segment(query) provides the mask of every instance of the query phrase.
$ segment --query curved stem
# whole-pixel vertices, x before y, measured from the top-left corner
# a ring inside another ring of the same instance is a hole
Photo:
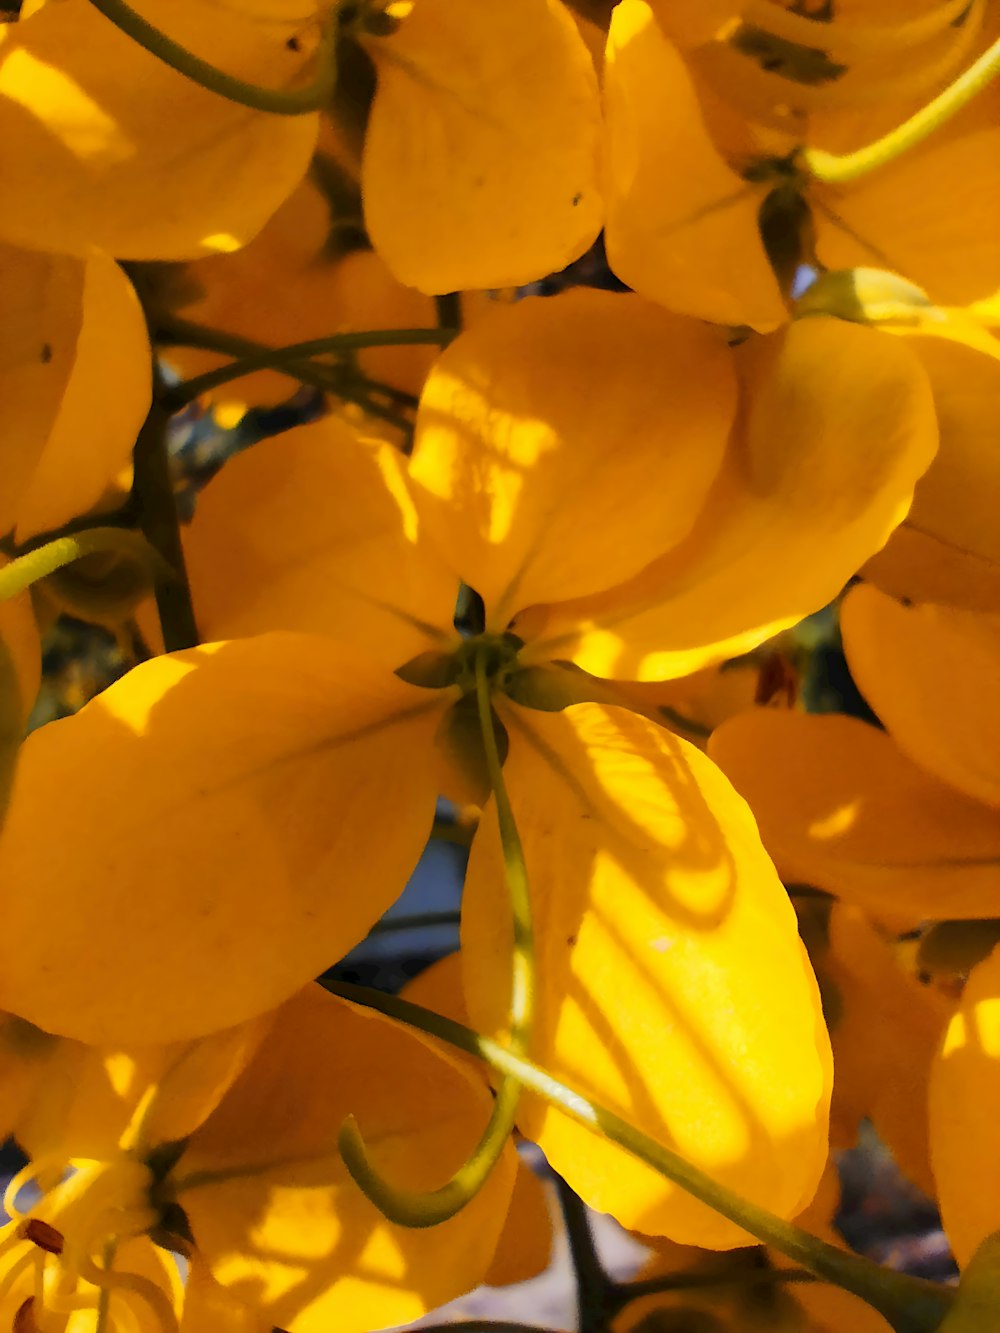
[[[343,354],[372,347],[418,345],[440,346],[449,340],[452,330],[432,329],[388,329],[343,333],[277,348],[262,347],[250,353],[231,353],[232,343],[225,347],[217,346],[211,349],[238,356],[231,364],[217,368],[183,382],[170,390],[169,399],[174,411],[186,405],[201,395],[231,381],[264,369],[284,371],[299,379],[299,363],[324,354]],[[360,387],[383,390],[383,386],[377,382],[363,379]],[[410,394],[405,396],[406,405],[412,405]],[[387,391],[399,396],[390,386],[384,386]],[[312,367],[334,371],[335,367]]]
[[[805,149],[801,155],[801,163],[813,178],[823,183],[837,184],[850,182],[891,161],[921,142],[950,119],[990,84],[1000,71],[1000,38],[947,88],[902,125],[863,149],[844,155],[835,155],[819,149]]]
[[[196,646],[200,642],[186,570],[175,497],[170,472],[167,443],[168,410],[160,400],[162,389],[157,375],[154,400],[137,439],[133,455],[132,500],[142,529],[149,542],[162,558],[162,568],[168,572],[156,578],[154,589],[165,649],[171,652]]]
[[[670,1149],[654,1141],[619,1116],[565,1084],[535,1064],[469,1028],[402,999],[364,987],[324,980],[321,984],[332,993],[436,1037],[454,1047],[480,1059],[503,1074],[513,1075],[525,1086],[581,1124],[619,1146],[723,1216],[821,1278],[849,1290],[881,1313],[896,1333],[935,1333],[954,1301],[954,1289],[886,1269],[859,1255],[843,1251],[731,1192]]]
[[[505,1071],[498,1085],[496,1099],[488,1124],[472,1154],[444,1186],[429,1192],[402,1190],[381,1177],[369,1162],[364,1140],[352,1116],[345,1120],[338,1137],[338,1147],[348,1171],[363,1193],[392,1223],[418,1228],[437,1225],[456,1215],[476,1196],[499,1160],[514,1128],[522,1087],[516,1075]],[[504,781],[494,725],[487,665],[490,651],[484,647],[475,657],[476,700],[482,741],[496,807],[513,925],[512,985],[509,1014],[511,1051],[520,1054],[528,1045],[534,1008],[534,958],[530,892],[522,847]]]
[[[76,533],[60,537],[14,559],[0,570],[0,601],[8,600],[22,592],[40,579],[85,556],[100,553],[124,556],[146,565],[156,578],[174,578],[173,570],[141,533],[119,527],[104,526],[88,528]]]
[[[273,89],[255,85],[224,72],[174,41],[141,16],[124,0],[89,0],[94,7],[121,31],[158,60],[198,85],[230,101],[252,109],[277,115],[296,116],[314,112],[326,105],[332,95],[336,81],[335,42],[336,25],[334,16],[329,20],[316,53],[317,69],[313,81],[304,87],[293,89]]]

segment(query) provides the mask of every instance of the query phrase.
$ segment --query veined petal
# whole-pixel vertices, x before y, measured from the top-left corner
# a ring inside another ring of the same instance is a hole
[[[1000,915],[1000,828],[995,811],[949,787],[907,760],[886,733],[855,719],[838,715],[818,716],[762,709],[725,722],[711,737],[708,751],[751,805],[765,843],[786,879],[813,885],[866,909],[874,918],[913,925],[925,919],[991,918]]]
[[[531,1057],[737,1192],[788,1217],[800,1211],[814,1191],[826,1160],[831,1061],[815,983],[798,936],[793,910],[762,848],[747,808],[712,763],[684,741],[623,709],[582,703],[557,714],[529,713],[509,704],[502,709],[511,742],[505,773],[525,853],[536,924],[537,1014]],[[520,1124],[585,1201],[632,1229],[720,1249],[746,1244],[746,1234],[637,1161],[536,1099],[526,1096]],[[465,892],[463,950],[468,1007],[475,1027],[491,1033],[504,1027],[510,983],[511,928],[495,814],[491,804],[474,841]]]
[[[81,322],[76,342],[74,362],[51,429],[40,445],[31,477],[16,508],[16,536],[19,543],[38,533],[57,527],[92,508],[118,473],[127,465],[150,403],[152,357],[142,310],[132,286],[122,271],[107,255],[92,253],[82,265]],[[51,263],[76,266],[77,261],[57,258]]]
[[[975,610],[1000,610],[1000,454],[995,445],[995,423],[1000,410],[1000,342],[962,312],[931,309],[911,323],[891,330],[908,341],[925,367],[931,383],[940,433],[940,446],[935,459],[916,487],[911,512],[884,549],[871,560],[864,573],[888,592],[920,601],[934,601]]]
[[[230,459],[201,495],[193,522],[185,535],[185,551],[199,628],[206,639],[234,638],[279,629],[324,634],[350,642],[393,669],[426,650],[450,644],[458,582],[420,536],[420,528],[407,487],[404,459],[390,446],[360,439],[344,422],[328,417],[262,442]]]
[[[559,270],[584,253],[600,231],[602,211],[598,178],[600,101],[594,66],[569,12],[559,0],[506,0],[500,5],[470,5],[464,0],[420,0],[393,35],[366,43],[378,71],[378,86],[365,137],[363,180],[365,220],[374,245],[400,281],[429,293],[519,285]]]
[[[16,1125],[16,1140],[35,1161],[45,1157],[111,1160],[141,1103],[157,1090],[142,1116],[141,1150],[184,1139],[208,1117],[250,1058],[269,1025],[268,1015],[192,1041],[119,1049],[44,1035],[52,1048]]]
[[[836,1074],[832,1111],[836,1147],[853,1148],[861,1121],[868,1116],[904,1174],[930,1196],[936,1191],[930,1165],[927,1106],[930,1069],[948,1021],[950,1007],[938,991],[907,974],[882,937],[857,909],[836,903],[829,917],[829,951],[817,968],[821,981],[834,990],[828,1010]]]
[[[332,1326],[352,1333],[407,1323],[480,1282],[492,1258],[513,1187],[516,1157],[510,1145],[478,1196],[454,1219],[432,1228],[412,1229],[390,1224],[352,1182],[336,1148],[343,1119],[352,1114],[366,1138],[375,1168],[401,1187],[426,1190],[442,1184],[470,1153],[490,1116],[491,1097],[484,1083],[431,1043],[387,1019],[310,987],[283,1007],[255,1059],[209,1121],[197,1133],[175,1170],[179,1202],[189,1218],[198,1252],[218,1282],[290,1333],[325,1333]]]
[[[530,604],[592,593],[622,581],[686,535],[720,464],[735,409],[735,381],[728,349],[716,331],[660,309],[638,297],[576,289],[559,297],[530,299],[495,311],[453,342],[431,371],[420,406],[411,472],[421,515],[449,562],[486,601],[489,628],[503,629],[515,611]]]
[[[1000,948],[972,971],[932,1071],[930,1090],[930,1127],[932,1162],[944,1227],[959,1266],[967,1264],[981,1241],[1000,1227],[1000,1155],[997,1151],[998,1109],[1000,1105]]]
[[[931,392],[919,360],[898,340],[860,326],[820,316],[803,320],[770,338],[751,340],[738,350],[746,404],[717,483],[687,541],[624,584],[597,597],[535,610],[536,624],[521,631],[534,639],[532,654],[571,659],[595,675],[648,680],[689,674],[705,665],[746,651],[829,602],[868,556],[879,548],[907,512],[915,483],[933,457],[937,436]]]
[[[1000,807],[1000,618],[929,605],[907,607],[866,585],[850,590],[840,610],[844,646],[851,672],[865,697],[904,754],[936,776],[975,799]]]
[[[692,80],[676,48],[656,23],[651,7],[642,0],[621,0],[612,17],[604,79],[608,142],[606,239],[609,262],[615,273],[632,288],[674,310],[713,322],[772,330],[786,319],[786,310],[759,232],[758,214],[769,187],[743,180],[721,158],[705,126]]]
[[[251,110],[200,87],[141,48],[85,0],[58,0],[0,28],[0,115],[4,124],[0,164],[5,189],[18,206],[4,208],[0,231],[6,242],[83,255],[96,246],[122,259],[174,259],[233,249],[251,239],[305,173],[315,144],[318,115],[287,117]],[[201,0],[133,0],[133,8],[177,42],[240,78],[280,89],[310,68],[318,34],[315,4],[309,20],[295,15],[268,23],[234,5],[217,5]]]
[[[0,841],[0,873],[6,929],[0,947],[1,1004],[51,1031],[97,1043],[152,1043],[202,1035],[271,1009],[358,941],[404,887],[431,825],[436,788],[423,765],[440,715],[440,702],[319,636],[275,634],[155,658],[135,669],[74,716],[35,731],[23,748],[8,820]]]
[[[937,305],[965,306],[1000,289],[1000,237],[995,221],[1000,211],[1000,126],[969,133],[930,138],[927,143],[864,177],[841,187],[815,185],[809,189],[816,227],[816,247],[821,264],[831,269],[875,264],[898,272],[925,289]]]

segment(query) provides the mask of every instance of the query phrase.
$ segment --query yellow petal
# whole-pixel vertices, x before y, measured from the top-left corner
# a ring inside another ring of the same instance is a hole
[[[583,703],[554,715],[503,708],[511,742],[505,772],[525,852],[537,931],[538,1012],[532,1058],[742,1195],[791,1217],[811,1198],[826,1160],[830,1058],[816,987],[797,934],[794,913],[756,834],[749,812],[713,764],[686,743],[624,710]],[[720,1249],[746,1244],[745,1234],[627,1155],[533,1098],[525,1099],[521,1125],[585,1201],[632,1229]],[[504,1026],[510,975],[511,929],[495,815],[490,806],[474,842],[466,889],[462,939],[467,997],[474,1025],[488,1033]]]
[[[47,1066],[61,1043],[59,1039],[12,1015],[1,1015],[0,1020],[0,1131],[7,1137],[13,1135],[31,1103],[36,1089],[45,1079]]]
[[[602,211],[598,180],[600,101],[594,65],[568,11],[559,0],[507,0],[501,5],[471,6],[463,0],[421,0],[394,35],[367,43],[378,72],[378,88],[366,132],[363,173],[365,220],[374,245],[399,280],[428,293],[522,284],[561,269],[584,253],[601,229]]]
[[[949,1026],[931,1079],[930,1112],[932,1161],[944,1226],[959,1264],[965,1266],[984,1237],[1000,1228],[1000,1155],[997,1151],[998,1110],[1000,1106],[1000,950],[994,950],[990,957],[974,969],[965,988],[959,1008]]]
[[[297,630],[331,635],[354,643],[393,669],[421,652],[450,642],[458,581],[417,538],[419,530],[403,471],[405,465],[395,449],[359,439],[345,423],[331,416],[260,443],[231,459],[202,493],[192,525],[185,535],[185,550],[199,628],[206,639],[238,637],[275,629]]]
[[[327,1333],[331,1325],[350,1333],[407,1323],[480,1282],[492,1258],[513,1187],[516,1158],[511,1146],[472,1203],[452,1220],[430,1229],[403,1228],[387,1222],[350,1179],[337,1151],[337,1134],[346,1116],[354,1115],[368,1142],[374,1167],[402,1187],[427,1190],[443,1183],[472,1150],[490,1115],[491,1098],[483,1083],[435,1047],[388,1019],[350,1006],[312,986],[284,1006],[252,1065],[194,1139],[175,1170],[179,1199],[189,1218],[198,1251],[220,1284],[290,1333]]]
[[[560,297],[531,299],[495,311],[453,342],[434,366],[421,401],[411,473],[427,528],[455,570],[486,600],[488,626],[502,630],[515,610],[533,603],[595,592],[627,577],[685,536],[719,466],[735,406],[735,386],[728,349],[714,331],[631,296],[576,289]]]
[[[898,272],[925,289],[936,304],[959,306],[987,297],[1000,288],[1000,238],[995,222],[1000,212],[1000,128],[988,128],[972,133],[930,138],[925,145],[843,187],[812,187],[810,194],[815,219],[817,255],[825,267],[836,269],[874,263]]]
[[[440,717],[438,701],[317,636],[275,634],[156,658],[135,669],[73,717],[35,731],[24,747],[0,854],[5,932],[0,948],[1,1004],[54,1032],[97,1043],[150,1043],[191,1037],[230,1026],[276,1005],[357,942],[401,891],[430,830],[436,791],[422,764]],[[62,795],[53,806],[53,781]]]
[[[823,317],[806,319],[769,338],[749,340],[739,351],[744,397],[743,412],[718,481],[687,541],[624,585],[595,598],[547,609],[548,623],[538,628],[535,652],[571,658],[593,674],[647,680],[686,675],[709,663],[746,651],[831,601],[867,557],[880,547],[907,512],[915,482],[931,461],[936,443],[934,410],[927,379],[916,356],[896,339],[861,326]]]
[[[837,715],[815,716],[761,709],[726,722],[712,734],[708,751],[751,805],[766,846],[786,879],[813,885],[863,907],[877,918],[916,924],[925,919],[978,918],[1000,916],[1000,829],[995,812],[938,781],[907,760],[886,733],[855,719]]]
[[[869,1117],[902,1171],[927,1194],[933,1196],[935,1188],[930,1165],[927,1106],[930,1069],[949,1017],[949,1008],[935,989],[921,985],[905,972],[887,944],[858,910],[839,904],[833,907],[829,922],[829,952],[819,966],[820,977],[835,988],[832,1004],[828,1011],[836,1072],[832,1113],[840,1147],[854,1147],[861,1120]]]
[[[133,447],[150,404],[152,359],[143,314],[134,290],[120,268],[106,255],[92,254],[83,265],[82,321],[76,343],[74,363],[56,416],[16,510],[18,542],[58,526],[92,508],[130,459]],[[69,260],[56,260],[52,263],[76,264]]]
[[[38,691],[41,673],[41,644],[30,595],[24,594],[0,603],[0,827],[5,815],[21,744]]]
[[[930,378],[940,430],[940,446],[936,458],[916,488],[912,509],[904,524],[865,572],[887,590],[917,600],[942,601],[960,607],[1000,611],[1000,526],[995,518],[1000,510],[1000,454],[995,446],[995,422],[1000,411],[1000,342],[958,312],[931,310],[924,321],[892,330],[907,339],[920,358]]]
[[[615,273],[635,290],[673,310],[716,322],[770,330],[787,318],[778,285],[763,247],[757,219],[768,186],[748,182],[731,170],[715,148],[703,121],[694,85],[677,50],[656,23],[650,6],[641,0],[624,0],[614,8],[604,78],[608,132],[608,213],[606,239],[609,262]]]
[[[270,1319],[234,1297],[230,1291],[215,1281],[206,1263],[196,1254],[191,1260],[185,1285],[183,1310],[179,1333],[271,1333],[272,1327]]]
[[[483,1280],[488,1285],[498,1287],[526,1281],[545,1271],[551,1262],[554,1232],[547,1194],[541,1181],[524,1159],[519,1157],[509,1210],[501,1232],[495,1254]]]
[[[1000,619],[933,605],[906,607],[872,588],[860,585],[849,593],[840,610],[844,646],[851,672],[864,696],[902,750],[914,762],[971,797],[1000,807]]]
[[[248,109],[204,89],[168,67],[127,37],[85,0],[62,0],[42,7],[0,31],[0,97],[4,127],[0,166],[5,188],[18,205],[4,210],[0,233],[7,242],[83,255],[95,245],[121,259],[173,259],[233,249],[251,239],[305,173],[314,146],[318,116],[277,116]],[[266,24],[237,6],[209,4],[204,0],[136,0],[136,11],[186,48],[239,78],[273,87],[293,85],[301,71],[310,69],[319,26],[298,16]]]

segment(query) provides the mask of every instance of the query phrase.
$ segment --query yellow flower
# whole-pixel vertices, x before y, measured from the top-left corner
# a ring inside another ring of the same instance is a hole
[[[514,1182],[516,1156],[510,1147],[466,1216],[428,1231],[388,1224],[351,1181],[336,1149],[337,1133],[346,1113],[357,1113],[372,1135],[374,1161],[420,1186],[459,1165],[489,1113],[490,1096],[482,1080],[401,1027],[310,987],[267,1018],[196,1042],[134,1050],[98,1049],[56,1040],[36,1090],[34,1108],[16,1126],[35,1159],[12,1183],[5,1201],[14,1219],[0,1234],[0,1315],[9,1323],[30,1298],[38,1327],[69,1310],[93,1315],[104,1291],[112,1328],[175,1329],[181,1301],[179,1271],[165,1245],[192,1259],[180,1328],[270,1329],[276,1323],[297,1333],[329,1328],[331,1318],[355,1333],[410,1321],[482,1280],[496,1249]],[[29,1180],[42,1186],[41,1200],[22,1212],[18,1203]]]
[[[612,17],[605,74],[607,121],[607,250],[612,269],[634,289],[674,309],[720,322],[768,330],[782,322],[794,271],[802,259],[832,270],[867,264],[892,269],[924,287],[938,304],[962,305],[1000,290],[1000,253],[994,223],[1000,196],[1000,133],[994,91],[987,92],[944,127],[893,161],[842,184],[812,178],[800,150],[819,147],[839,153],[863,147],[919,109],[920,99],[884,102],[878,108],[793,115],[780,131],[751,124],[724,102],[740,78],[691,60],[666,34],[676,25],[644,0],[622,0]],[[975,24],[939,31],[935,40],[976,36]],[[881,58],[905,63],[918,57],[893,45]],[[781,12],[776,25],[809,26],[808,20]],[[740,64],[753,64],[723,41],[720,45]],[[885,79],[872,84],[876,97],[885,98]],[[812,54],[822,56],[826,47],[821,41]],[[836,25],[823,25],[836,41]]]
[[[897,523],[935,444],[926,383],[908,348],[850,324],[815,318],[733,352],[714,331],[634,298],[582,291],[499,309],[456,340],[433,367],[420,404],[413,461],[353,439],[343,423],[323,421],[236,457],[208,489],[188,547],[202,633],[255,636],[151,660],[75,716],[29,740],[0,851],[6,930],[0,944],[0,1001],[48,1029],[94,1040],[160,1041],[212,1031],[275,1005],[357,941],[399,892],[425,841],[439,789],[478,778],[467,726],[473,676],[485,663],[497,713],[507,732],[509,785],[527,860],[538,930],[538,1023],[530,1054],[748,1197],[790,1216],[808,1201],[825,1158],[829,1063],[816,990],[797,937],[794,915],[744,806],[711,762],[660,727],[617,706],[575,664],[621,678],[683,673],[757,642],[825,602]],[[634,1227],[721,1247],[743,1244],[743,1233],[613,1147],[525,1096],[520,1125],[587,1200]],[[511,934],[492,802],[475,841],[467,884],[465,953],[470,1014],[487,1031],[506,1026]],[[459,577],[484,599],[483,632],[463,640],[451,624]],[[56,769],[74,795],[58,812],[60,839],[39,840]]]

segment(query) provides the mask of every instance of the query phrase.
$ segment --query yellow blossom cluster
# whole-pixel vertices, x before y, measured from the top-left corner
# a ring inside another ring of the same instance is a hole
[[[0,21],[0,1123],[28,1158],[7,1189],[0,1241],[0,1328],[17,1333],[367,1333],[413,1321],[481,1283],[510,1284],[546,1267],[553,1233],[541,1187],[515,1144],[537,1143],[563,1192],[648,1240],[653,1258],[633,1288],[590,1273],[574,1226],[583,1333],[636,1328],[956,1333],[1000,1327],[1000,951],[1000,228],[1000,4],[987,0],[23,0]],[[832,1150],[850,1147],[870,1119],[907,1177],[936,1200],[963,1276],[957,1289],[878,1269],[838,1238]],[[327,976],[393,906],[434,831],[441,798],[461,810],[469,842],[459,951],[393,998]],[[71,715],[29,730],[45,633],[64,612],[115,633],[128,669]],[[182,515],[168,447],[178,422],[232,427],[283,404],[285,429],[228,457]],[[829,605],[869,718],[804,707],[815,651],[800,624]]]

